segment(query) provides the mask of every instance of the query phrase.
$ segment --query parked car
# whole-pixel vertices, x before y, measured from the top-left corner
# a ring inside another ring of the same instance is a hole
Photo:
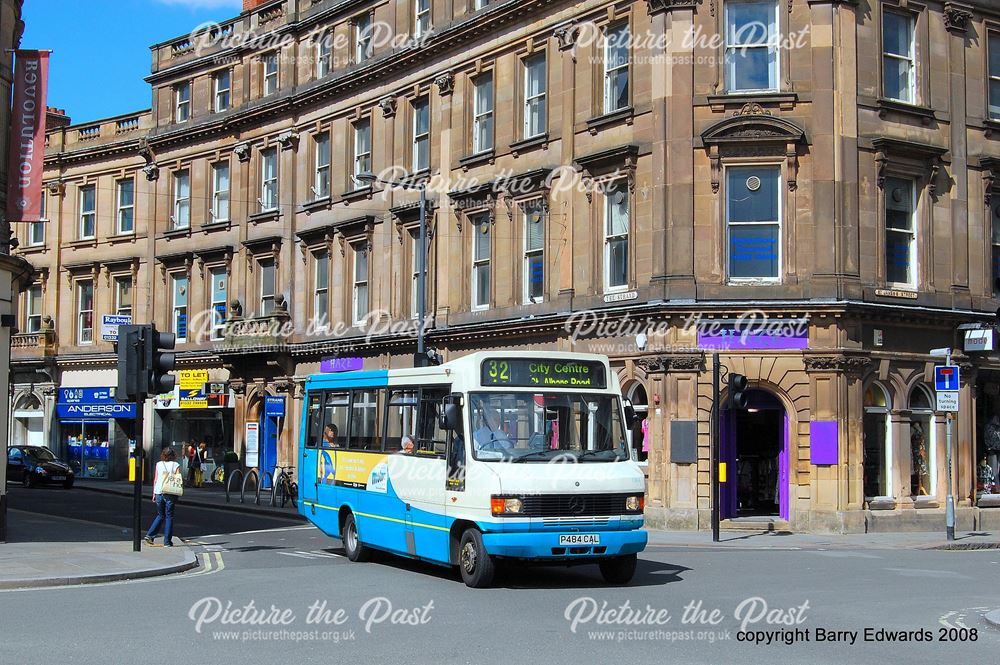
[[[55,456],[49,449],[39,446],[15,446],[8,449],[7,470],[7,477],[10,482],[19,480],[27,487],[45,483],[59,483],[68,489],[73,486],[75,475],[69,464]]]

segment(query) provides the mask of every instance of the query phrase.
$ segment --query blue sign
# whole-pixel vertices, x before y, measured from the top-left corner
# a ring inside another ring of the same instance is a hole
[[[321,366],[320,371],[324,373],[355,371],[363,369],[364,363],[364,359],[360,357],[328,357],[321,359]]]
[[[265,398],[264,413],[265,417],[285,417],[285,397],[267,396]]]
[[[125,418],[134,419],[136,415],[135,402],[120,403],[113,398],[111,388],[60,388],[58,392],[57,417],[61,419],[74,419],[105,420],[113,418]]]
[[[960,390],[960,375],[958,366],[935,366],[935,390],[939,392]]]

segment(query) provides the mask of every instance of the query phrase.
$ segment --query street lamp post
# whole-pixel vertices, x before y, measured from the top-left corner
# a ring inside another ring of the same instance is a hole
[[[417,189],[420,195],[419,202],[419,221],[417,263],[418,276],[417,285],[417,314],[418,318],[417,335],[417,347],[414,359],[414,365],[418,367],[427,366],[429,362],[425,347],[426,295],[427,232],[426,223],[426,183],[422,181],[417,183],[408,183],[383,179],[371,172],[363,172],[354,177],[361,182],[373,183],[377,182],[393,187],[399,187],[405,189]]]

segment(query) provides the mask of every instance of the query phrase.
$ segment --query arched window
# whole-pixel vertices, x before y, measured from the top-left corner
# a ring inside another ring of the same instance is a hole
[[[892,492],[890,471],[891,467],[891,442],[889,412],[890,406],[887,393],[881,385],[874,383],[867,388],[864,397],[863,489],[866,498],[881,497],[892,497]]]
[[[910,393],[909,406],[911,412],[910,427],[910,449],[911,461],[910,472],[911,484],[910,493],[912,497],[932,495],[936,495],[936,443],[934,415],[930,391],[924,386],[917,384]]]
[[[632,458],[640,462],[647,462],[651,443],[648,439],[648,401],[646,389],[641,382],[637,381],[626,389],[625,394],[626,398],[630,400],[635,410],[637,417],[635,424],[631,426],[632,448]]]

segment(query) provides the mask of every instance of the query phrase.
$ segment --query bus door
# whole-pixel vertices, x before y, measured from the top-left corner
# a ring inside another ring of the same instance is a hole
[[[439,418],[443,400],[450,391],[449,386],[421,387],[418,415],[418,431],[416,456],[423,467],[419,494],[408,502],[407,516],[408,527],[412,525],[413,537],[416,547],[416,553],[418,557],[444,562],[449,561],[449,523],[446,514],[447,445],[448,433],[441,425]]]
[[[318,477],[317,472],[319,444],[322,433],[322,392],[310,392],[307,397],[306,408],[304,444],[300,449],[300,458],[298,464],[298,484],[300,489],[302,502],[315,503],[318,499]],[[302,509],[304,514],[315,514],[315,508],[306,506]]]
[[[338,451],[346,449],[347,445],[350,401],[350,393],[346,390],[330,391],[324,392],[322,410],[321,433],[318,449],[318,459],[315,473],[317,493],[317,501],[331,517],[332,527],[323,530],[329,533],[339,535],[339,526],[336,519],[340,505],[340,496],[337,490],[336,481],[338,458]]]

